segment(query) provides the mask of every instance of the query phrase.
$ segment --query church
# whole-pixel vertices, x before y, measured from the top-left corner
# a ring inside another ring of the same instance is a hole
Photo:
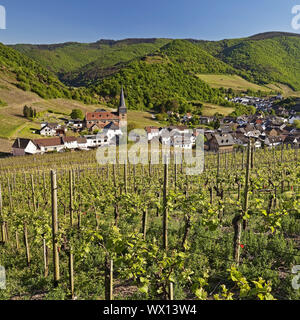
[[[105,129],[112,126],[120,128],[127,126],[127,109],[125,101],[124,91],[122,86],[120,97],[120,101],[118,109],[116,112],[109,112],[103,109],[99,109],[94,112],[87,112],[85,118],[85,127],[90,131],[100,130]]]

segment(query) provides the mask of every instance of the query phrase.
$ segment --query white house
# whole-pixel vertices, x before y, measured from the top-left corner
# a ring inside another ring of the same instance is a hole
[[[76,137],[69,136],[71,137],[62,137],[62,141],[65,147],[65,148],[70,149],[76,149],[78,148],[78,144],[77,139]]]
[[[56,138],[42,139],[35,139],[31,141],[38,147],[38,153],[54,152],[54,151],[59,152],[63,151],[65,148],[64,144],[61,137],[54,137]]]
[[[47,123],[41,128],[40,133],[40,135],[47,136],[54,136],[60,134],[65,134],[67,130],[67,128],[56,123]]]
[[[281,137],[277,136],[268,136],[270,137],[266,137],[266,139],[264,141],[265,145],[269,147],[275,147],[281,144],[282,144],[282,140]]]
[[[147,126],[149,127],[145,127],[145,130],[147,134],[148,140],[149,141],[151,141],[154,137],[158,137],[160,134],[159,128],[154,126]]]
[[[42,127],[40,131],[40,135],[47,136],[54,136],[56,135],[56,131],[57,127],[55,126],[49,125],[51,124],[46,124],[46,125]]]
[[[109,145],[109,141],[108,137],[100,133],[101,134],[95,135],[87,135],[83,137],[86,138],[87,142],[86,144],[87,148],[95,148],[106,145]]]
[[[289,118],[289,123],[292,124],[293,124],[295,120],[300,120],[300,116],[299,115],[295,115]]]
[[[14,143],[12,147],[12,152],[13,156],[22,156],[28,154],[33,154],[37,153],[38,147],[29,139],[17,138]]]
[[[78,137],[77,140],[78,149],[83,150],[88,150],[88,146],[87,139],[84,137]]]
[[[245,136],[250,137],[258,138],[261,134],[262,133],[258,130],[252,130],[254,131],[249,131],[244,134]]]
[[[61,137],[54,137],[56,138],[42,139],[33,139],[35,140],[17,138],[14,143],[12,147],[13,149],[13,155],[15,156],[19,156],[29,154],[42,154],[48,152],[55,151],[59,152],[64,150],[65,148],[64,144]]]
[[[176,135],[178,136],[171,137],[171,146],[172,146],[176,148],[185,149],[192,149],[194,142],[192,137],[186,137],[183,135]]]
[[[74,128],[79,129],[83,128],[83,121],[80,119],[72,119],[68,121],[67,125]]]

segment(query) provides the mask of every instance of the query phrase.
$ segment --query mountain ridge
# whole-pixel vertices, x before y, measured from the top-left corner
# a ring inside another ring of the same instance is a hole
[[[204,74],[217,74],[236,75],[252,83],[262,86],[279,83],[295,90],[300,90],[300,35],[283,32],[273,31],[253,35],[248,37],[215,41],[188,39],[136,38],[130,38],[118,40],[102,39],[92,43],[67,42],[63,44],[43,45],[16,45],[16,49],[56,75],[65,85],[75,87],[85,87],[93,95],[100,95],[102,101],[113,104],[122,83],[137,92],[129,94],[130,104],[143,109],[158,103],[159,99],[165,99],[167,94],[190,100],[201,99],[208,102],[218,102],[225,94],[208,87],[198,76]],[[183,83],[174,83],[181,80]],[[165,88],[163,93],[160,88]],[[142,93],[141,88],[146,92]]]

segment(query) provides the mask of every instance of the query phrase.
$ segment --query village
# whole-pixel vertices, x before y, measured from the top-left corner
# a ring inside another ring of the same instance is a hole
[[[273,101],[283,98],[281,96],[267,98],[247,97],[235,97],[232,102],[253,106],[257,109],[255,115],[244,115],[237,117],[226,116],[220,119],[215,116],[198,116],[199,127],[189,126],[194,117],[190,112],[182,116],[178,114],[180,124],[164,126],[145,126],[145,132],[149,143],[156,142],[167,146],[185,149],[191,149],[195,147],[199,130],[204,130],[204,151],[209,152],[231,152],[235,149],[247,146],[249,139],[253,139],[255,148],[270,148],[282,145],[298,148],[300,141],[300,130],[293,124],[300,119],[298,111],[281,108],[277,108],[272,115]],[[98,109],[93,112],[87,112],[84,119],[73,119],[66,121],[65,125],[45,122],[41,123],[40,135],[48,138],[36,139],[17,138],[12,147],[12,156],[18,156],[36,154],[43,154],[49,152],[60,152],[76,150],[81,150],[85,151],[105,146],[116,145],[119,139],[124,133],[123,129],[127,127],[127,110],[123,88],[121,89],[119,109],[115,112],[109,112],[103,109]],[[88,131],[89,135],[82,135],[78,137],[65,135],[68,130],[79,132]],[[217,128],[208,127],[218,121]],[[268,112],[268,117],[262,114]]]

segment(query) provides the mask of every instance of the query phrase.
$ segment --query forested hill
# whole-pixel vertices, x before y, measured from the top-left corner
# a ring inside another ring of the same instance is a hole
[[[96,102],[94,95],[85,88],[70,88],[59,81],[55,74],[51,72],[32,59],[11,48],[0,43],[0,77],[8,78],[19,88],[25,91],[30,91],[36,93],[42,98],[48,99],[53,98],[66,98],[78,100],[88,103]]]
[[[171,96],[191,100],[199,100],[220,103],[224,102],[224,91],[212,88],[198,76],[205,74],[215,74],[238,75],[251,82],[262,85],[282,83],[296,91],[300,90],[300,36],[296,34],[272,32],[256,35],[246,38],[217,41],[154,39],[127,39],[119,41],[109,40],[101,40],[92,44],[69,43],[50,45],[16,45],[15,48],[55,74],[64,84],[79,87],[87,87],[89,94],[99,95],[108,103],[114,103],[122,82],[126,86],[130,108],[150,108],[161,100]]]
[[[166,44],[171,40],[165,39],[126,39],[118,41],[110,40],[100,40],[94,43],[81,43],[71,42],[59,44],[47,45],[36,45],[20,44],[13,46],[15,49],[37,61],[42,65],[58,75],[63,75],[72,72],[78,73],[83,66],[85,72],[94,68],[106,68],[112,66],[117,63],[129,61],[137,57],[141,57],[158,49]]]
[[[245,78],[250,81],[262,84],[264,83],[277,82],[285,84],[296,90],[300,90],[300,35],[296,34],[273,32],[255,35],[251,37],[242,39],[224,40],[216,42],[208,41],[198,41],[194,43],[213,55],[215,57],[230,65],[236,69],[240,70]]]
[[[211,88],[196,75],[202,73],[235,73],[234,68],[215,58],[211,55],[188,41],[184,40],[174,40],[155,52],[151,54],[122,65],[116,66],[116,70],[111,69],[111,74],[91,83],[89,87],[96,92],[99,92],[101,96],[114,99],[118,92],[122,83],[127,88],[127,94],[128,104],[137,109],[150,108],[160,103],[164,100],[172,98],[191,100],[198,100],[216,103],[217,104],[223,104],[225,95],[221,90]]]

